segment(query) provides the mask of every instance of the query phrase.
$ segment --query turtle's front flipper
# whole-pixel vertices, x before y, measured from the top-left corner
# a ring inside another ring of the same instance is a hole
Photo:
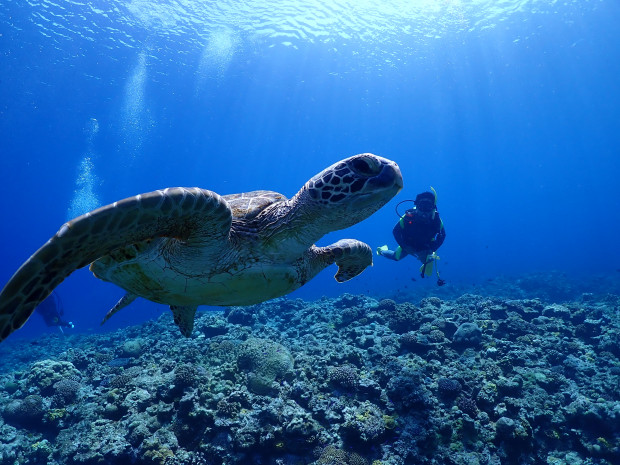
[[[320,267],[316,272],[333,263],[337,264],[339,268],[334,278],[339,282],[344,282],[360,274],[367,267],[372,265],[373,254],[370,246],[360,241],[353,239],[343,239],[331,245],[324,247],[314,247],[309,251],[315,254],[312,263],[312,268]]]
[[[207,246],[209,242],[220,243],[229,233],[232,217],[228,204],[218,195],[210,191],[197,188],[168,188],[125,199],[90,212],[64,224],[56,234],[24,263],[8,282],[0,294],[0,342],[24,324],[37,306],[50,294],[52,290],[74,271],[120,247],[157,237],[173,237]]]

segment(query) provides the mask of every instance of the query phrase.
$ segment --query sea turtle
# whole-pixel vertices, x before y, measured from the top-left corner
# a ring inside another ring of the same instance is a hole
[[[21,266],[0,293],[0,342],[24,324],[37,306],[73,271],[88,264],[96,277],[116,284],[128,292],[105,316],[104,321],[139,296],[152,301],[169,305],[182,334],[191,335],[197,305],[229,306],[254,304],[287,294],[305,284],[324,268],[335,262],[339,267],[334,279],[341,282],[351,279],[372,264],[372,252],[368,245],[357,240],[344,239],[325,247],[312,245],[326,233],[351,226],[368,217],[389,201],[404,186],[400,170],[394,162],[366,152],[340,161],[312,177],[291,200],[276,192],[263,190],[222,196],[208,190],[197,188],[168,188],[131,197],[100,208],[65,223],[56,234]]]

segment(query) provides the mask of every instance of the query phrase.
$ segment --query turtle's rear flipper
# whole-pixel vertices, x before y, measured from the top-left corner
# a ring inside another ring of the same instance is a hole
[[[328,260],[325,266],[334,263],[338,264],[338,270],[334,278],[339,282],[344,282],[360,274],[365,269],[373,264],[373,258],[372,249],[366,244],[360,241],[353,239],[343,239],[331,245],[326,247],[315,248],[317,254],[322,261]]]
[[[117,312],[132,303],[138,296],[131,293],[127,293],[110,309],[101,322],[100,325],[102,325],[112,316]]]
[[[197,308],[196,306],[191,307],[189,306],[172,306],[171,304],[170,308],[173,313],[174,322],[179,328],[183,336],[190,337],[193,329],[194,323],[194,318]]]
[[[211,243],[220,243],[229,233],[232,217],[228,204],[218,195],[210,191],[197,188],[168,188],[125,199],[90,212],[64,224],[56,234],[24,263],[8,282],[0,294],[0,342],[24,324],[37,306],[71,273],[118,248],[156,237],[174,237],[191,243],[195,241],[203,246]]]

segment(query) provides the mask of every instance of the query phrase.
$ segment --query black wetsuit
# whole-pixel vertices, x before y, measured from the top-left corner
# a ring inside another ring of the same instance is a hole
[[[392,231],[396,241],[400,247],[395,251],[388,250],[382,251],[381,255],[389,259],[395,260],[399,260],[408,255],[414,255],[423,262],[426,260],[426,256],[431,253],[436,251],[444,242],[446,235],[443,223],[437,211],[433,213],[426,215],[421,214],[413,209],[409,209],[401,218]]]

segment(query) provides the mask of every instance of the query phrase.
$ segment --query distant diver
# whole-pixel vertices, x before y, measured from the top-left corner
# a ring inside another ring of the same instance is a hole
[[[36,307],[36,312],[41,316],[48,327],[57,326],[62,333],[62,327],[74,328],[74,324],[71,322],[63,319],[64,312],[62,302],[57,293],[53,291],[47,298]]]
[[[412,255],[419,259],[422,264],[420,268],[421,277],[432,276],[434,262],[437,275],[437,283],[440,287],[446,282],[440,277],[436,262],[440,257],[435,253],[443,243],[446,236],[445,228],[437,210],[437,193],[431,186],[431,191],[426,191],[418,194],[413,202],[415,206],[408,210],[401,216],[397,207],[404,202],[408,202],[412,200],[406,200],[398,204],[396,208],[397,213],[400,218],[393,230],[393,235],[398,245],[396,251],[389,250],[387,244],[376,249],[377,254],[397,262],[408,255]]]

